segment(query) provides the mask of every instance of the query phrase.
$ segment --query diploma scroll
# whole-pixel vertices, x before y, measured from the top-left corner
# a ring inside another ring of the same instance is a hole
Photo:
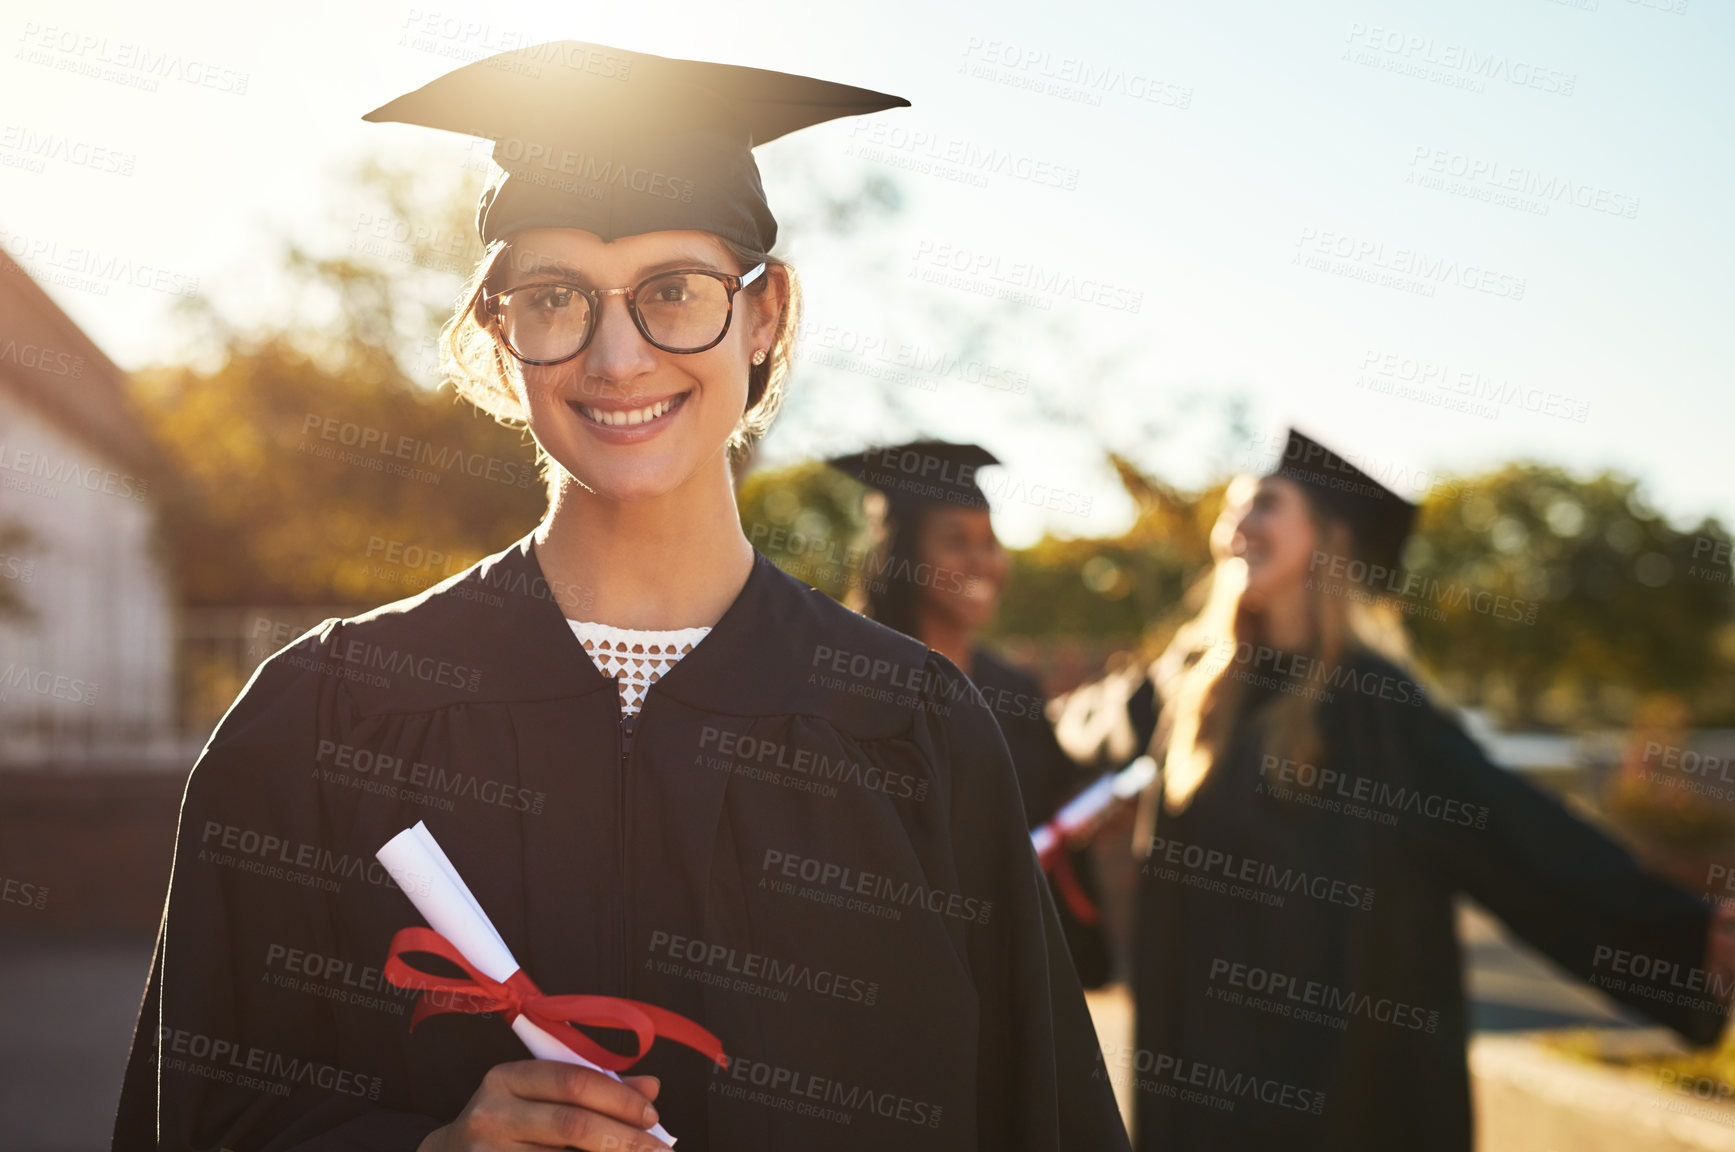
[[[473,967],[494,981],[506,982],[520,967],[484,911],[424,824],[420,822],[393,838],[375,854],[434,931],[451,943]],[[619,1081],[619,1075],[588,1060],[520,1013],[510,1025],[534,1057],[590,1067]],[[673,1146],[675,1139],[659,1124],[647,1129],[653,1136]]]
[[[1032,831],[1030,839],[1039,859],[1046,868],[1061,849],[1067,836],[1091,825],[1117,804],[1135,797],[1149,785],[1156,775],[1156,762],[1148,755],[1142,755],[1118,773],[1106,773],[1066,803],[1049,821]]]

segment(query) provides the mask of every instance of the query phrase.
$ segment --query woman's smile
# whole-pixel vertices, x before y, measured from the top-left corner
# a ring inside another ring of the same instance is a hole
[[[639,442],[655,435],[672,423],[694,390],[689,390],[652,399],[637,398],[596,403],[582,403],[576,400],[567,400],[567,407],[577,413],[590,433],[597,438],[609,443]]]
[[[576,401],[568,402],[582,415],[592,422],[608,426],[638,425],[655,421],[672,412],[681,405],[690,394],[691,390],[648,401],[636,400],[605,404],[583,404]]]

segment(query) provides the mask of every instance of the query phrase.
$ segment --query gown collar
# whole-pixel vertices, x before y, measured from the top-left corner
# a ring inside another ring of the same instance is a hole
[[[822,595],[782,572],[761,551],[754,549],[754,561],[742,589],[710,630],[651,690],[652,695],[667,696],[706,710],[732,712],[764,711],[762,702],[768,699],[788,699],[792,685],[766,682],[788,677],[801,645],[789,618],[790,596]],[[532,544],[534,529],[505,553],[526,568],[536,585],[546,588],[548,583]],[[550,595],[542,600],[573,647],[591,663]]]
[[[350,694],[363,714],[425,711],[458,704],[572,698],[615,686],[595,666],[565,619],[533,548],[534,528],[509,546],[417,595],[323,626],[324,656],[352,663],[369,659],[385,676],[345,677]],[[786,573],[755,548],[753,566],[739,594],[709,632],[652,690],[651,697],[667,697],[706,711],[747,715],[808,711],[863,710],[865,698],[818,687],[815,674],[838,652],[863,652],[908,668],[905,682],[921,671],[926,648],[863,619]],[[871,728],[903,727],[879,715]],[[867,711],[891,713],[885,705]]]

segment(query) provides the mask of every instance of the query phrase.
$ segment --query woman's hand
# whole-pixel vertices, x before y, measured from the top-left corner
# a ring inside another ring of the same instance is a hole
[[[1127,800],[1118,800],[1103,813],[1064,836],[1067,846],[1072,849],[1084,849],[1099,837],[1107,837],[1113,840],[1130,841],[1137,812],[1137,803]]]
[[[538,1059],[499,1064],[490,1069],[458,1118],[424,1138],[417,1152],[492,1152],[526,1145],[581,1149],[587,1152],[653,1152],[670,1148],[644,1130],[658,1121],[652,1102],[661,1087],[655,1076],[626,1077],[619,1083],[603,1073],[577,1065]]]

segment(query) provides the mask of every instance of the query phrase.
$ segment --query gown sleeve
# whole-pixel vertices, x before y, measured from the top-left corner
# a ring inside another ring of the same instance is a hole
[[[934,708],[941,716],[937,743],[951,771],[950,821],[963,891],[992,893],[992,913],[971,930],[969,952],[980,1004],[977,1100],[978,1147],[1002,1152],[1116,1149],[1129,1148],[1092,1023],[1054,907],[1031,844],[1010,754],[993,714],[955,690],[944,693],[951,703]],[[960,684],[963,675],[941,655],[930,653],[929,682]]]
[[[1643,869],[1625,848],[1513,772],[1494,764],[1454,719],[1425,702],[1418,706],[1380,701],[1373,739],[1384,748],[1365,749],[1389,763],[1412,763],[1415,776],[1404,778],[1424,816],[1426,851],[1446,882],[1476,899],[1533,946],[1573,974],[1701,1045],[1716,1041],[1727,1012],[1703,984],[1710,910],[1700,898]],[[1634,980],[1633,971],[1668,975]]]
[[[336,937],[334,897],[307,882],[284,882],[284,872],[330,847],[311,773],[319,737],[341,739],[342,683],[318,668],[320,637],[310,633],[263,663],[221,722],[193,768],[182,802],[169,891],[123,1083],[111,1146],[115,1152],[222,1150],[229,1152],[412,1152],[439,1120],[381,1106],[380,1087],[402,1079],[397,1069],[386,1072],[390,1040],[346,1026],[331,1003],[317,1000],[292,1008],[272,996],[266,953],[282,941],[331,941]]]

